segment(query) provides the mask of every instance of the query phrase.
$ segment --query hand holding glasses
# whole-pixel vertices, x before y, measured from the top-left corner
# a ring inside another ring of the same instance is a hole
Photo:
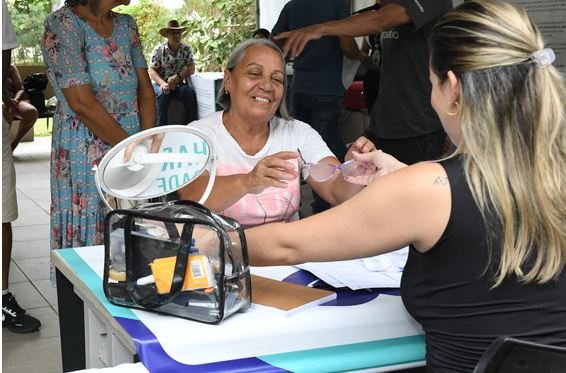
[[[299,149],[297,149],[300,159],[300,169],[306,168],[310,176],[314,181],[323,182],[332,178],[336,171],[340,171],[344,179],[354,184],[367,185],[365,182],[358,182],[363,180],[372,179],[368,176],[373,176],[376,171],[375,167],[372,167],[370,163],[353,159],[345,162],[339,165],[335,165],[326,163],[307,163],[304,159]]]

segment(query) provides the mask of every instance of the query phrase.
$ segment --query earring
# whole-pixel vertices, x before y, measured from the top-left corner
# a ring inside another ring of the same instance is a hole
[[[458,101],[454,101],[453,103],[456,107],[456,111],[454,112],[452,112],[446,111],[446,114],[450,116],[454,116],[458,114],[460,109],[460,105]]]
[[[229,91],[225,89],[224,92],[225,95],[229,95],[230,92]]]

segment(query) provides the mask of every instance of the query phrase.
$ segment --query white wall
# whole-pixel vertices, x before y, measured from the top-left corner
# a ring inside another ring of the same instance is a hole
[[[283,7],[289,0],[259,0],[257,3],[259,14],[259,28],[264,28],[271,31],[276,22]]]

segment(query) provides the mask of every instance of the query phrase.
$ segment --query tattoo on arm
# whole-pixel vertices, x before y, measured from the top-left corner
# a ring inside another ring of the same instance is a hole
[[[433,185],[448,185],[448,177],[444,176],[443,177],[439,176],[437,177],[436,177],[433,183]]]

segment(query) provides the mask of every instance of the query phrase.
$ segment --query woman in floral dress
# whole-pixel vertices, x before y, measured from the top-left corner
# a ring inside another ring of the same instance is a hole
[[[147,71],[147,65],[143,56],[136,23],[130,16],[112,12],[113,7],[129,4],[129,0],[66,0],[65,5],[47,18],[42,43],[42,50],[50,81],[56,93],[58,104],[54,118],[51,159],[51,249],[97,245],[103,244],[103,220],[107,210],[96,189],[93,169],[112,146],[131,135],[155,125],[155,97]]]

